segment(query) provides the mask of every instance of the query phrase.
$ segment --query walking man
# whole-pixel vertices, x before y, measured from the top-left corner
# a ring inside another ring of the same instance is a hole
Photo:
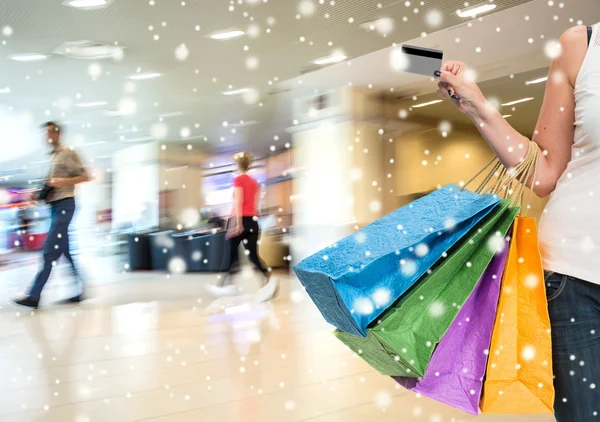
[[[69,236],[69,226],[73,218],[75,210],[75,198],[74,191],[76,185],[90,180],[88,173],[76,152],[70,148],[61,144],[61,128],[56,122],[48,122],[42,125],[51,151],[51,166],[45,190],[47,194],[44,198],[40,198],[40,193],[33,194],[33,200],[44,199],[51,208],[51,225],[48,232],[43,252],[43,266],[36,276],[28,295],[14,301],[19,305],[37,309],[41,296],[42,291],[53,268],[63,254],[69,262],[78,285],[79,293],[65,302],[78,303],[83,299],[83,283],[77,266],[70,251]]]

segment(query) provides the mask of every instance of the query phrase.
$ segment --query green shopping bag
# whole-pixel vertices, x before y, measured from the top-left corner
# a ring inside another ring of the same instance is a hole
[[[506,198],[492,213],[470,232],[458,246],[411,290],[384,313],[381,319],[367,329],[367,338],[355,336],[336,330],[334,334],[353,351],[358,354],[383,375],[411,377],[423,377],[427,366],[437,345],[456,317],[461,307],[471,294],[480,278],[496,253],[504,244],[503,240],[518,212],[518,208],[509,208],[511,201]]]

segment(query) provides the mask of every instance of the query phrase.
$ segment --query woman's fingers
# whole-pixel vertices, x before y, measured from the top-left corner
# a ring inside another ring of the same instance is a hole
[[[446,99],[450,98],[451,92],[449,88],[446,83],[440,82],[438,84],[439,92],[442,97]]]
[[[455,75],[459,75],[460,74],[466,69],[466,65],[462,62],[456,61],[447,61],[449,62],[445,62],[442,66],[442,71],[450,72],[451,73]]]

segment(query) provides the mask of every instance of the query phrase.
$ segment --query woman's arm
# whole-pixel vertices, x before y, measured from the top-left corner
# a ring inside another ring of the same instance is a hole
[[[242,213],[243,193],[243,189],[240,187],[234,187],[234,202],[235,200],[234,209],[234,217],[236,222],[236,226],[241,229],[242,227]]]
[[[255,206],[257,214],[257,218],[261,216],[260,204],[261,194],[260,189],[260,185],[259,188],[256,194],[255,202]]]
[[[585,26],[578,26],[567,30],[560,39],[562,54],[553,60],[551,64],[543,102],[533,139],[545,153],[540,158],[536,184],[533,190],[541,197],[548,196],[555,188],[557,182],[565,170],[571,158],[571,149],[574,137],[574,85],[587,49],[587,35]],[[443,65],[440,86],[441,94],[447,98],[456,93],[460,99],[452,98],[457,107],[471,118],[483,136],[506,167],[515,167],[526,154],[529,140],[513,128],[494,107],[489,104],[473,80],[469,80],[466,66],[459,62],[450,62]]]

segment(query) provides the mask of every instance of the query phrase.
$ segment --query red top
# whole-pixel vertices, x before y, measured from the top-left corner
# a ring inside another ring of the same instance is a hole
[[[258,215],[256,202],[257,198],[257,194],[259,189],[258,183],[251,177],[246,174],[244,174],[235,178],[233,184],[234,188],[241,188],[243,193],[242,204],[242,216],[248,216],[252,217]]]

